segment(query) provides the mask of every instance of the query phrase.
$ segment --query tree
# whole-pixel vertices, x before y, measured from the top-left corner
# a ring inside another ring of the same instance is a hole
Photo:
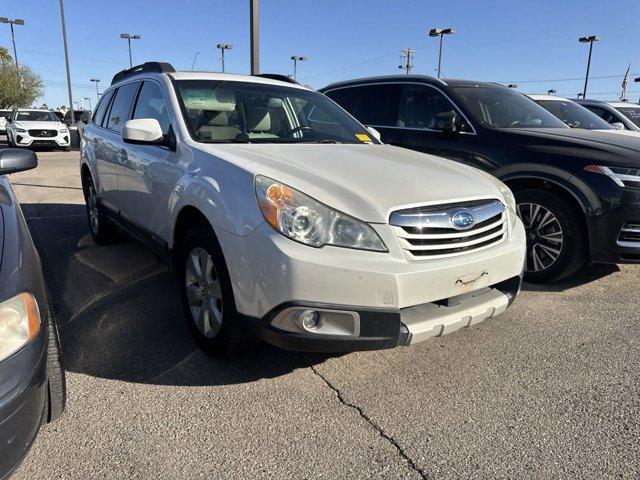
[[[17,107],[22,108],[32,106],[35,100],[43,94],[43,86],[42,79],[27,66],[20,66],[20,72],[19,76],[13,59],[6,48],[0,46],[0,108],[5,109]]]

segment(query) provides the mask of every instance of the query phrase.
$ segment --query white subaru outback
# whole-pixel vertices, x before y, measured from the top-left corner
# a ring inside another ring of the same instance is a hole
[[[246,349],[258,338],[285,348],[309,351],[346,351],[387,348],[412,344],[474,324],[504,312],[519,292],[525,256],[525,234],[508,187],[481,171],[443,159],[380,143],[374,134],[323,95],[276,75],[252,76],[174,71],[169,64],[151,62],[117,73],[84,130],[81,170],[91,234],[98,244],[113,241],[123,229],[169,260],[178,277],[187,322],[198,345],[213,355],[229,355]]]

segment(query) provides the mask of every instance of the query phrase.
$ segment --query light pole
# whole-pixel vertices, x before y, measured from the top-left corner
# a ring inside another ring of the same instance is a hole
[[[292,56],[290,57],[293,62],[293,79],[296,80],[297,72],[297,62],[300,61],[306,61],[308,57],[304,56]]]
[[[586,98],[588,81],[589,75],[590,66],[592,54],[593,43],[599,41],[599,37],[595,35],[580,37],[579,40],[580,43],[589,43],[589,50],[587,66],[584,86],[582,98]]]
[[[0,17],[0,23],[8,23],[10,24],[12,40],[14,53],[14,58],[16,69],[19,77],[19,68],[17,52],[15,38],[14,29],[14,25],[24,25],[24,19],[11,19],[4,17]]]
[[[133,35],[126,33],[121,33],[119,38],[127,39],[128,43],[128,48],[130,64],[130,69],[132,66],[132,55],[131,44],[131,40],[137,40],[141,38],[141,36],[137,34]]]
[[[64,0],[59,0],[60,13],[61,17],[61,23],[63,38],[63,43],[65,58],[66,71],[69,103],[71,110],[70,118],[71,120],[71,124],[75,124],[75,116],[73,108],[73,104],[72,91],[70,70],[69,61],[67,41],[66,28],[66,24],[64,10]]]
[[[226,72],[225,71],[225,50],[229,50],[233,48],[233,45],[225,43],[217,43],[217,48],[221,50],[221,61],[222,73]]]
[[[96,98],[98,102],[100,97],[98,85],[100,81],[100,79],[93,78],[89,80],[94,83],[95,83],[96,89]]]
[[[441,61],[442,57],[443,35],[455,34],[455,30],[452,28],[434,28],[429,31],[429,37],[440,37],[439,50],[438,62],[437,77],[440,78],[441,74]]]
[[[89,110],[92,110],[91,101],[90,97],[85,97],[82,99],[88,101],[89,105]]]
[[[193,71],[197,58],[200,53],[199,51],[195,53],[191,68],[191,71]]]
[[[255,75],[259,74],[259,0],[250,0],[250,47],[251,75]]]

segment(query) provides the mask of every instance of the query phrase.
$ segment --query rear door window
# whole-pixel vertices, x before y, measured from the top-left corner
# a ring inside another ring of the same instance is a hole
[[[108,119],[107,128],[115,132],[120,133],[126,121],[129,120],[133,102],[140,82],[133,82],[119,87],[115,94],[115,99],[113,100]]]
[[[100,100],[95,110],[95,114],[93,116],[93,123],[101,127],[106,112],[110,101],[113,94],[113,90],[104,94]]]
[[[391,85],[385,84],[371,85],[353,87],[354,98],[350,113],[364,125],[377,126],[394,126],[387,107],[389,97],[391,89]]]

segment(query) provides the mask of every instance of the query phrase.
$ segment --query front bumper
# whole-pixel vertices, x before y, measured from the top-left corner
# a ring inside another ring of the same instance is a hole
[[[627,188],[616,188],[617,192],[613,195],[607,195],[607,200],[603,201],[603,211],[595,218],[596,234],[591,243],[591,260],[595,263],[640,263],[640,237],[633,236],[632,231],[640,225],[640,190]]]
[[[0,363],[0,479],[6,478],[19,464],[28,452],[34,441],[40,428],[47,399],[46,378],[46,328],[42,328],[37,338],[33,340],[21,350]]]
[[[367,252],[331,247],[316,249],[286,239],[265,224],[243,238],[221,231],[218,236],[228,265],[238,311],[261,339],[285,348],[310,351],[346,351],[388,348],[415,343],[477,323],[502,313],[519,292],[526,248],[524,229],[519,219],[511,236],[506,242],[489,249],[455,257],[412,262],[405,258],[392,230],[386,226],[374,226],[389,249],[388,253]],[[326,313],[328,328],[305,332],[294,327],[292,308],[317,310]]]
[[[70,145],[70,133],[61,133],[54,137],[40,137],[32,136],[27,132],[16,132],[14,135],[14,141],[16,145],[28,147],[66,147]]]

